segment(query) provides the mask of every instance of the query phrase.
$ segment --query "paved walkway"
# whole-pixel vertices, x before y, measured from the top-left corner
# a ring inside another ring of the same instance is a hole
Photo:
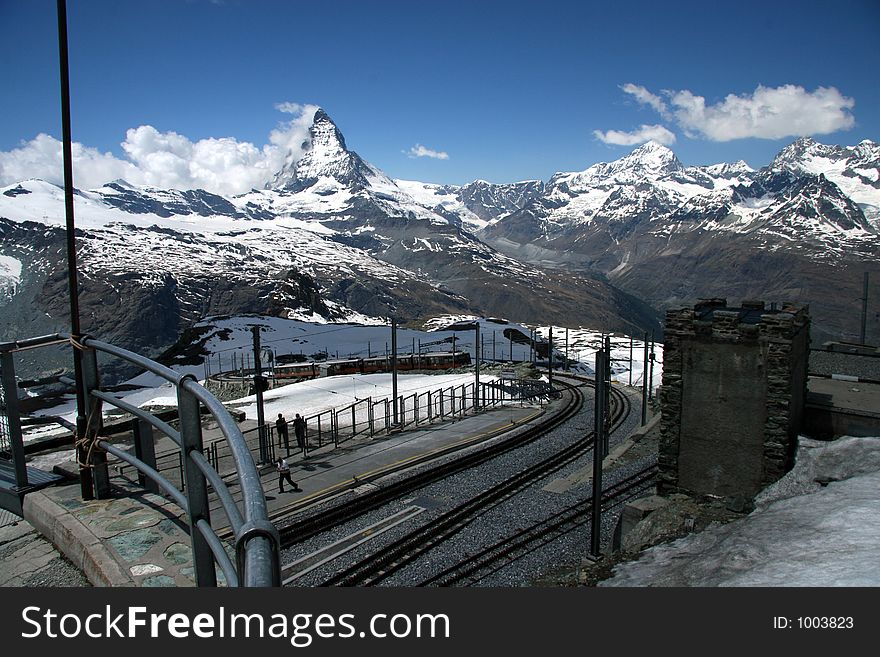
[[[810,395],[808,400],[812,403],[832,407],[839,410],[848,411],[854,411],[869,414],[880,415],[880,384],[854,381],[810,377],[808,383]]]
[[[27,495],[24,505],[25,521],[0,529],[0,585],[85,585],[89,582],[102,586],[194,586],[194,579],[185,514],[173,503],[161,495],[147,492],[120,474],[111,469],[111,480],[116,494],[113,499],[82,502],[78,482],[55,486]],[[312,452],[305,458],[295,454],[290,457],[291,475],[303,491],[295,494],[285,485],[285,493],[278,494],[278,478],[271,464],[261,466],[261,477],[271,515],[290,513],[329,498],[349,494],[391,472],[411,466],[433,456],[491,438],[525,424],[543,413],[538,407],[509,406],[453,421],[345,444],[335,449],[331,445]],[[225,526],[225,518],[218,504],[212,505],[212,523],[217,529]],[[49,567],[53,576],[40,578],[40,570]],[[237,487],[232,487],[233,498],[239,498]],[[205,429],[206,441],[212,429]]]

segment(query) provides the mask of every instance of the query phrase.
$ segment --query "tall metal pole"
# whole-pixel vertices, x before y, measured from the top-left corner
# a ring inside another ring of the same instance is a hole
[[[76,420],[77,446],[81,491],[83,500],[95,499],[91,471],[87,464],[87,447],[83,441],[87,426],[87,410],[83,377],[82,354],[77,345],[82,337],[78,296],[78,284],[74,208],[74,191],[72,165],[72,142],[70,108],[70,92],[66,0],[57,0],[60,76],[63,168],[66,226],[67,257],[71,335],[74,345],[73,352],[77,415]]]
[[[602,481],[602,448],[605,430],[604,426],[605,418],[605,374],[606,366],[604,349],[600,349],[596,355],[595,383],[594,422],[593,469],[593,490],[591,526],[591,539],[590,554],[597,559],[600,555],[601,542],[601,503]]]
[[[256,393],[257,409],[258,432],[261,464],[269,462],[268,449],[268,437],[266,433],[263,392],[263,386],[264,382],[261,369],[260,350],[260,326],[253,326],[251,330],[253,334],[254,372],[254,384]]]
[[[604,377],[605,375],[604,390],[605,395],[604,402],[605,421],[603,425],[606,429],[603,434],[602,445],[602,457],[604,458],[609,452],[609,433],[607,429],[610,424],[611,379],[611,367],[612,363],[611,352],[611,341],[610,334],[605,337],[604,347],[605,357],[605,366]]]
[[[397,323],[396,319],[392,319],[391,330],[391,357],[392,379],[392,392],[393,402],[392,406],[393,412],[392,417],[393,425],[397,426],[399,422],[398,393],[397,366]]]
[[[869,282],[869,272],[864,272],[864,279],[862,303],[861,325],[860,338],[860,344],[865,345],[866,343],[866,333],[867,313]]]
[[[641,426],[645,426],[647,422],[647,406],[648,392],[647,394],[648,385],[647,381],[649,352],[648,349],[648,333],[645,331],[644,338],[644,347],[642,383],[642,403]]]
[[[475,322],[475,341],[474,345],[475,359],[475,377],[474,400],[474,406],[475,410],[479,408],[480,382],[480,369],[481,347],[481,335],[479,322]]]
[[[564,370],[567,371],[569,370],[569,330],[566,326],[565,331],[565,361]]]
[[[648,391],[648,400],[650,401],[653,397],[653,366],[655,354],[654,351],[654,334],[652,330],[650,339],[651,343],[649,357],[649,368]]]
[[[553,379],[553,326],[549,326],[548,343],[549,343],[548,350],[548,375],[549,385],[552,391]]]
[[[630,339],[629,352],[629,386],[632,387],[632,379],[633,357],[633,338],[631,335]]]

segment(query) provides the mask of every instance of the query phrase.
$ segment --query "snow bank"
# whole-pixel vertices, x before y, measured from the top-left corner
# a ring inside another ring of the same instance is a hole
[[[699,587],[734,586],[880,586],[880,519],[876,513],[880,496],[880,438],[857,438],[847,437],[828,443],[801,438],[795,467],[782,479],[766,489],[756,500],[756,510],[746,518],[649,549],[638,561],[617,566],[614,577],[600,584],[604,586],[684,586]]]

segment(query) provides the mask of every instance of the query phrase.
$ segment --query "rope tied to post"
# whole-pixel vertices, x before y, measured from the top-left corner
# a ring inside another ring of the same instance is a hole
[[[95,468],[92,457],[96,450],[105,451],[96,443],[99,436],[101,415],[99,410],[100,401],[89,397],[85,428],[82,435],[76,432],[74,442],[75,452],[78,465],[82,468]],[[69,335],[69,341],[72,347],[81,352],[86,352],[92,349],[83,343],[87,336]],[[85,463],[79,456],[84,455]]]

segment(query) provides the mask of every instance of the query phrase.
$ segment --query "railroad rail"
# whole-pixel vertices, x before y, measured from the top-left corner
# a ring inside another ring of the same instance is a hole
[[[591,431],[586,436],[542,461],[519,472],[471,499],[410,532],[383,549],[380,553],[370,555],[323,582],[322,586],[368,586],[377,584],[440,544],[448,540],[471,523],[482,514],[495,507],[530,485],[564,466],[580,456],[594,445],[594,435]],[[630,402],[626,395],[613,388],[611,430],[618,428],[630,412]],[[583,393],[572,385],[571,390],[577,393],[579,410],[583,403]],[[544,428],[540,433],[545,433],[550,429]]]
[[[560,411],[547,419],[530,426],[514,436],[442,463],[425,468],[410,476],[383,486],[346,503],[329,508],[317,509],[308,516],[298,519],[287,525],[278,527],[282,549],[295,545],[402,497],[413,491],[472,467],[538,439],[545,433],[555,428],[577,414],[583,406],[584,400],[583,394],[576,384],[560,382],[564,403]],[[275,518],[277,526],[280,519]]]
[[[510,563],[576,529],[591,522],[593,496],[587,497],[518,532],[504,538],[415,585],[417,586],[447,586],[475,584]],[[656,481],[657,467],[653,464],[603,490],[603,510],[608,511],[643,491]]]

